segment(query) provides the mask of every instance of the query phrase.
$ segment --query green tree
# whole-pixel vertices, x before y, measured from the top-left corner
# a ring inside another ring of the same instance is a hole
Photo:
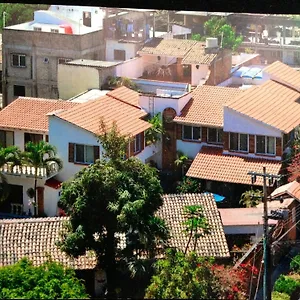
[[[151,278],[151,283],[147,288],[145,297],[149,299],[224,299],[219,291],[217,279],[213,275],[211,268],[213,259],[199,257],[193,252],[187,255],[174,249],[167,249],[165,258],[158,261],[155,265],[155,275]]]
[[[201,184],[199,180],[199,179],[188,177],[185,176],[181,182],[180,181],[175,190],[179,193],[200,193],[201,191]]]
[[[255,207],[262,201],[263,193],[262,191],[257,189],[256,190],[252,190],[251,188],[251,190],[244,192],[241,196],[239,203],[245,206],[246,207]]]
[[[22,163],[22,155],[20,150],[18,147],[14,146],[7,147],[7,148],[0,146],[0,168],[3,168],[5,164],[8,164],[10,168],[12,168],[17,165],[21,165]],[[9,193],[9,186],[7,182],[7,179],[1,170],[0,175],[0,179],[1,183],[0,190],[0,201],[4,201],[7,197]]]
[[[184,231],[189,237],[189,239],[185,249],[185,254],[186,254],[189,247],[190,242],[194,239],[194,242],[193,251],[196,251],[197,242],[199,238],[205,235],[210,233],[210,226],[206,218],[203,213],[203,207],[199,205],[193,205],[189,206],[185,206],[184,208],[184,212],[183,213],[186,220],[185,220],[184,224],[186,227]]]
[[[49,6],[50,5],[38,4],[34,4],[10,3],[1,3],[0,6],[0,25],[1,31],[4,26],[3,21],[5,18],[5,26],[9,26],[18,24],[31,21],[33,20],[33,17],[34,11],[39,10],[48,10]]]
[[[224,18],[212,17],[206,22],[205,22],[204,26],[207,38],[208,37],[216,37],[222,45],[221,44],[222,48],[229,49],[236,51],[242,42],[243,41],[243,37],[241,36],[237,36],[232,26],[226,23],[226,19]]]
[[[37,180],[39,176],[38,169],[41,168],[45,168],[47,176],[54,168],[57,171],[61,170],[63,166],[62,160],[57,157],[56,148],[50,144],[44,141],[39,141],[38,143],[34,143],[30,141],[25,146],[25,151],[23,155],[24,157],[24,164],[34,168],[34,215],[37,215],[36,206],[37,208],[36,190],[37,192]]]
[[[107,276],[108,294],[113,297],[115,291],[116,259],[120,258],[131,262],[142,254],[150,258],[156,256],[156,245],[162,245],[168,238],[168,231],[163,220],[154,215],[162,204],[162,189],[155,170],[134,157],[127,159],[121,158],[125,141],[124,136],[118,135],[114,125],[112,133],[102,134],[99,138],[109,159],[100,160],[76,174],[74,180],[63,184],[61,196],[60,205],[70,217],[69,230],[62,238],[60,245],[61,249],[67,253],[76,257],[84,253],[88,250],[94,250],[97,255],[99,264],[106,272]]]
[[[147,121],[153,126],[145,131],[145,139],[147,144],[156,143],[161,140],[162,135],[165,134],[165,129],[164,131],[161,115],[159,112]]]
[[[82,299],[87,299],[89,297],[85,290],[84,284],[76,276],[74,270],[70,269],[66,269],[61,265],[57,263],[49,261],[39,266],[33,266],[32,262],[31,262],[25,258],[13,265],[4,267],[0,267],[0,299],[56,299],[60,298],[65,299],[73,298]]]

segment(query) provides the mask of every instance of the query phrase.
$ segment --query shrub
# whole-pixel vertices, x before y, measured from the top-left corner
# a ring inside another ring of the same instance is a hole
[[[291,296],[294,291],[299,287],[300,287],[300,280],[296,280],[288,276],[280,275],[280,276],[275,283],[274,287],[274,291],[281,293],[284,293],[290,296]]]
[[[284,293],[274,292],[272,294],[272,300],[290,300],[290,296]]]
[[[199,180],[192,178],[188,177],[184,177],[183,179],[178,185],[176,189],[178,193],[200,193],[201,191],[201,184]]]
[[[292,271],[299,273],[300,271],[300,254],[295,257],[293,259],[290,264],[290,267]]]

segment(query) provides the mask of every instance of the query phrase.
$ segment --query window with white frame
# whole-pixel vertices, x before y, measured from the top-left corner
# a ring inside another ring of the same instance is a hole
[[[182,138],[185,140],[191,140],[200,141],[201,139],[201,127],[191,126],[189,126],[183,125],[183,133]]]
[[[230,150],[248,152],[248,134],[232,133],[230,133],[229,146]]]
[[[59,33],[59,30],[57,29],[51,29],[51,33]]]
[[[26,67],[26,55],[22,54],[11,54],[11,63],[13,67]]]
[[[141,134],[139,134],[135,136],[134,139],[134,153],[136,153],[140,152],[142,148],[141,142],[142,138],[141,140]]]
[[[266,136],[256,135],[256,153],[259,154],[266,154],[275,155],[276,151],[276,138],[274,137]]]
[[[74,162],[79,163],[87,164],[92,163],[95,161],[94,156],[94,147],[92,146],[80,144],[75,144],[74,151]]]
[[[213,143],[222,143],[223,141],[223,130],[219,128],[208,128],[207,130],[207,134],[208,142]]]

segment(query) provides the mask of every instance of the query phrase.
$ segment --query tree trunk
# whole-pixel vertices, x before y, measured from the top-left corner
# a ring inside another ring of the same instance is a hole
[[[37,216],[37,194],[36,196],[37,190],[37,168],[35,168],[35,172],[34,185],[34,216]]]
[[[115,250],[114,241],[115,243],[114,231],[112,230],[107,229],[107,242],[105,259],[106,263],[107,284],[107,293],[106,297],[109,299],[115,298],[116,296],[115,290],[116,274]]]
[[[190,234],[188,242],[186,246],[184,254],[186,254],[188,249],[188,247],[191,241],[193,233],[193,229],[192,227]]]

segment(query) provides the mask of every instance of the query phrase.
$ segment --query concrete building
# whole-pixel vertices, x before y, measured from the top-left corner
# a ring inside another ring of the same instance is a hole
[[[103,39],[103,32],[74,21],[51,11],[36,11],[32,22],[25,23],[4,28],[2,38],[3,42],[2,57],[3,81],[3,102],[4,106],[10,103],[19,96],[58,99],[59,95],[57,85],[57,69],[59,64],[68,61],[81,58],[86,59],[96,59],[100,60],[104,58],[105,46]]]

